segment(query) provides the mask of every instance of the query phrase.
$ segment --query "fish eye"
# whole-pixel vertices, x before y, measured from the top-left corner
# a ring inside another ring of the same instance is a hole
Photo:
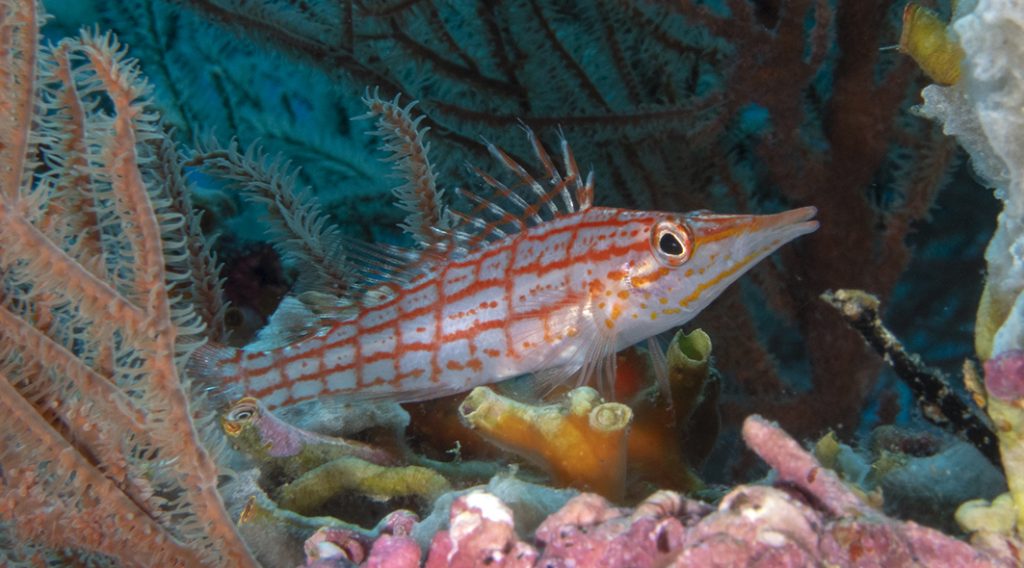
[[[692,253],[693,245],[693,239],[689,229],[684,224],[670,221],[661,221],[652,227],[651,238],[651,245],[656,257],[664,263],[673,266],[678,266],[686,262]]]
[[[234,422],[243,422],[255,418],[258,412],[258,408],[252,399],[246,398],[236,403],[235,407],[231,409],[225,418],[229,421]]]
[[[671,256],[677,256],[683,254],[684,250],[683,245],[675,235],[671,233],[665,233],[660,237],[659,244],[659,249],[664,253]]]

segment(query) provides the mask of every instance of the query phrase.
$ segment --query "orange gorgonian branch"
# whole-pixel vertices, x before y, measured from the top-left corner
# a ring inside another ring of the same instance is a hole
[[[197,417],[203,401],[191,396],[184,363],[222,307],[196,306],[203,294],[180,298],[170,290],[193,277],[200,279],[184,289],[219,285],[209,247],[195,246],[180,199],[167,179],[181,179],[181,164],[147,99],[148,85],[115,38],[88,32],[50,48],[38,46],[39,12],[34,2],[0,0],[0,154],[0,423],[0,529],[14,534],[18,547],[0,554],[4,559],[47,559],[62,554],[99,553],[130,565],[193,566],[250,566],[256,563],[238,534],[217,490],[219,470],[204,442],[205,422]]]

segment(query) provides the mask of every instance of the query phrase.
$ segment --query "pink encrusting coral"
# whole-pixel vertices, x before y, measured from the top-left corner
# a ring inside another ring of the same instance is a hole
[[[370,568],[410,568],[419,567],[422,554],[419,545],[408,535],[418,519],[409,511],[400,510],[392,513],[383,519],[376,531],[379,535],[374,539],[370,539],[364,532],[341,528],[321,528],[305,541],[306,567],[325,568],[343,568],[357,564]]]
[[[1012,402],[1018,399],[1024,398],[1024,351],[1015,349],[1001,353],[984,363],[985,375],[985,388],[989,396],[998,398],[1007,402]]]
[[[482,491],[473,491],[456,499],[451,508],[449,528],[436,534],[431,544],[431,548],[425,568],[471,568],[477,566],[489,566],[513,568],[525,568],[536,565],[537,553],[535,548],[519,539],[516,533],[511,509],[494,496]]]

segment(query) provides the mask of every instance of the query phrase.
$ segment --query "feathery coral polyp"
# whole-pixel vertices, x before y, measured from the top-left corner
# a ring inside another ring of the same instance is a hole
[[[207,275],[175,269],[209,252],[201,246],[188,246],[195,227],[185,194],[163,173],[181,166],[146,99],[148,86],[114,37],[87,33],[51,48],[38,47],[36,3],[7,0],[0,2],[0,65],[7,82],[0,93],[0,147],[4,151],[0,193],[0,360],[0,516],[22,540],[12,558],[46,558],[47,548],[104,554],[130,564],[178,566],[247,566],[255,564],[217,493],[218,469],[203,443],[182,365],[197,341],[203,324],[191,306],[168,291],[176,282],[186,289]],[[205,315],[219,317],[216,307]]]

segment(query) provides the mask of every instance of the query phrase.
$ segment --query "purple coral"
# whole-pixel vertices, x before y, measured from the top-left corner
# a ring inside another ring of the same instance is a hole
[[[1007,566],[1011,563],[933,529],[888,518],[866,504],[779,427],[755,415],[744,422],[743,434],[747,444],[777,471],[776,486],[749,485],[737,487],[722,499],[717,508],[669,491],[658,491],[634,509],[616,507],[596,494],[580,494],[538,526],[533,545],[521,540],[516,533],[511,510],[494,496],[478,490],[458,497],[451,508],[449,529],[435,534],[429,552],[427,568],[453,568],[484,565],[499,567],[541,566],[547,568],[578,566],[632,567],[675,566],[801,566],[823,564],[838,566],[913,566],[918,565]],[[403,566],[413,566],[411,551],[402,557]],[[382,550],[394,544],[389,540],[380,545]]]
[[[535,565],[537,553],[532,546],[520,541],[515,531],[512,511],[496,497],[483,491],[473,491],[457,498],[452,505],[450,515],[450,529],[436,533],[425,568],[471,568],[484,565],[496,568],[527,568]]]
[[[1000,557],[917,523],[894,520],[867,505],[830,470],[825,468],[775,424],[753,415],[744,422],[743,433],[746,443],[777,471],[776,486],[750,485],[736,487],[715,507],[670,491],[658,491],[634,509],[616,507],[597,494],[582,493],[541,523],[531,544],[516,533],[512,510],[496,497],[478,489],[457,497],[451,507],[449,529],[438,532],[430,544],[426,568],[459,568],[485,565],[497,568],[595,566],[611,567],[698,566],[889,566],[950,565],[972,567],[1018,566],[1020,559]],[[412,518],[377,539],[364,566],[418,566],[420,553],[408,536]]]
[[[1024,350],[1008,350],[985,362],[985,386],[989,395],[998,399],[1009,402],[1024,397]]]

